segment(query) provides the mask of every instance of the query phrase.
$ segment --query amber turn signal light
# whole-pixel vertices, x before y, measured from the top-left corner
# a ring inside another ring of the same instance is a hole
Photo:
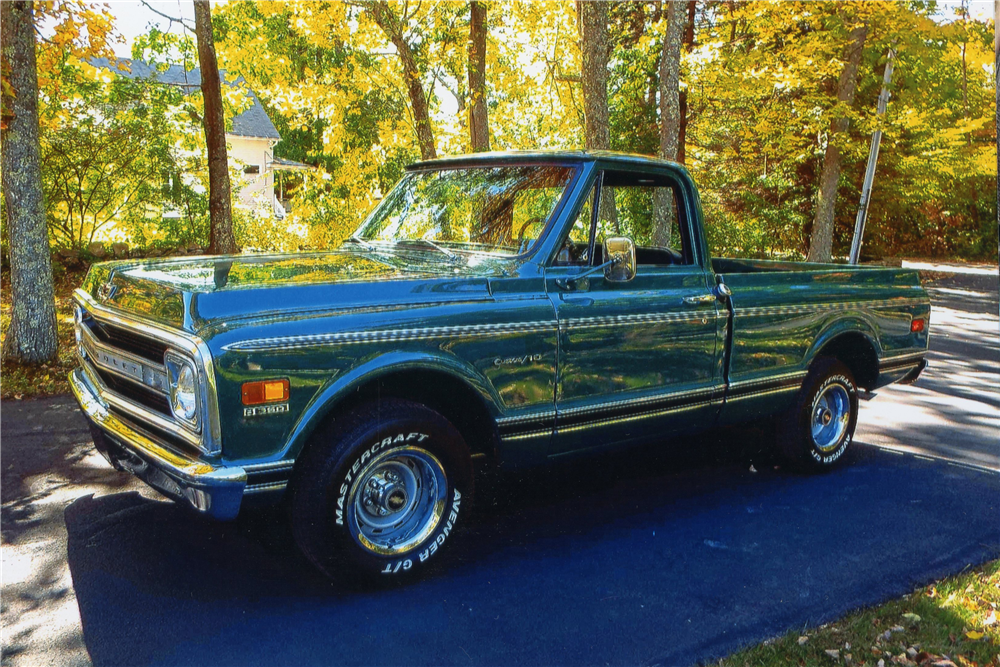
[[[289,381],[286,379],[270,380],[249,382],[242,384],[242,403],[247,406],[288,400],[289,394]]]
[[[915,333],[924,331],[925,327],[925,320],[921,318],[919,319],[915,319],[911,321],[910,331]]]

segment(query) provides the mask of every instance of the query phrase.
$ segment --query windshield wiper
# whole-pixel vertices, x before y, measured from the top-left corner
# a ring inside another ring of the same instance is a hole
[[[346,240],[362,246],[365,250],[375,250],[375,246],[357,236],[358,235],[352,235]]]
[[[458,255],[451,251],[428,239],[420,238],[415,239],[405,239],[397,241],[397,245],[422,244],[439,251],[444,254],[453,262],[459,261],[460,259]]]

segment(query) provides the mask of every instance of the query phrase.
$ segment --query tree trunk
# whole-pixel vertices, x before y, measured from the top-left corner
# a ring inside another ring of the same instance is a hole
[[[679,123],[677,161],[682,164],[686,164],[686,138],[688,122],[688,88],[679,91]],[[697,0],[687,0],[687,15],[682,40],[683,49],[685,53],[690,53],[694,43],[695,23],[697,4]]]
[[[433,132],[429,116],[428,104],[422,84],[419,70],[413,53],[403,34],[403,27],[385,0],[380,0],[369,5],[372,18],[394,45],[403,67],[403,72],[416,128],[419,149],[423,160],[433,159],[437,157]]]
[[[686,3],[670,1],[666,14],[667,27],[664,38],[659,66],[660,126],[660,135],[659,158],[676,161],[678,156],[680,133],[682,121],[679,88],[681,46],[688,12]],[[654,193],[652,242],[654,246],[669,247],[671,243],[671,234],[675,219],[672,192],[666,188],[658,188]]]
[[[3,85],[0,163],[10,257],[12,313],[1,353],[5,359],[26,363],[38,363],[55,359],[57,355],[57,333],[51,259],[41,182],[38,113],[38,100],[33,3],[29,1],[0,1],[0,41],[2,70],[9,87]]]
[[[577,7],[581,39],[582,65],[581,79],[584,102],[585,132],[585,147],[589,150],[610,150],[610,135],[607,84],[609,52],[608,19],[609,2],[602,0],[577,0]],[[599,219],[610,223],[616,234],[619,230],[613,192],[609,187],[601,198]]]
[[[960,11],[963,22],[962,28],[963,34],[961,49],[962,73],[962,89],[963,111],[963,117],[968,119],[968,83],[967,50],[968,24],[969,19],[968,0],[962,0],[960,6]]]
[[[229,254],[238,252],[232,226],[231,189],[225,133],[225,123],[221,91],[221,84],[214,43],[209,0],[194,0],[196,32],[204,107],[203,121],[208,154],[209,182],[210,239],[208,253],[213,254]]]
[[[473,152],[490,151],[490,139],[488,123],[488,110],[486,100],[486,80],[485,71],[486,67],[487,7],[483,0],[473,0],[470,4],[470,33],[468,49],[468,80],[470,101],[469,110],[469,122],[471,146]]]
[[[585,147],[589,149],[606,150],[610,148],[610,138],[607,85],[609,52],[608,21],[608,3],[601,0],[584,0],[577,3],[580,20],[582,60],[582,89],[584,100],[585,128]]]
[[[848,127],[848,119],[841,117],[834,119],[831,123],[820,181],[820,185],[816,212],[811,233],[807,262],[827,262],[832,261],[832,244],[835,215],[835,210],[842,159],[840,148],[838,144]],[[862,25],[852,30],[846,54],[846,61],[838,83],[837,101],[849,106],[853,104],[857,79],[857,74],[867,34],[867,25]]]

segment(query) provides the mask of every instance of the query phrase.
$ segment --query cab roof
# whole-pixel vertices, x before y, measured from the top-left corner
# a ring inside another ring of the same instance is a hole
[[[602,150],[526,150],[516,151],[486,152],[444,157],[437,159],[418,162],[407,166],[407,170],[436,169],[450,167],[493,166],[506,164],[545,163],[559,162],[570,163],[582,163],[598,161],[638,166],[684,168],[678,163],[646,155]]]

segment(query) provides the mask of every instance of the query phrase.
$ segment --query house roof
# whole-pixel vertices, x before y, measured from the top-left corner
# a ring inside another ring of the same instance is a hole
[[[269,166],[273,169],[279,171],[292,171],[315,170],[315,166],[285,158],[275,157],[269,162]]]
[[[121,76],[132,79],[143,79],[180,87],[187,92],[200,87],[201,81],[200,68],[185,70],[181,65],[171,65],[165,71],[161,71],[143,61],[123,58],[117,58],[115,64],[106,58],[94,58],[89,61],[93,66],[108,69]],[[232,129],[227,133],[236,136],[281,140],[281,137],[256,95],[249,87],[241,75],[231,80],[224,70],[220,70],[220,77],[224,85],[234,87],[242,87],[252,103],[247,109],[232,119]]]

